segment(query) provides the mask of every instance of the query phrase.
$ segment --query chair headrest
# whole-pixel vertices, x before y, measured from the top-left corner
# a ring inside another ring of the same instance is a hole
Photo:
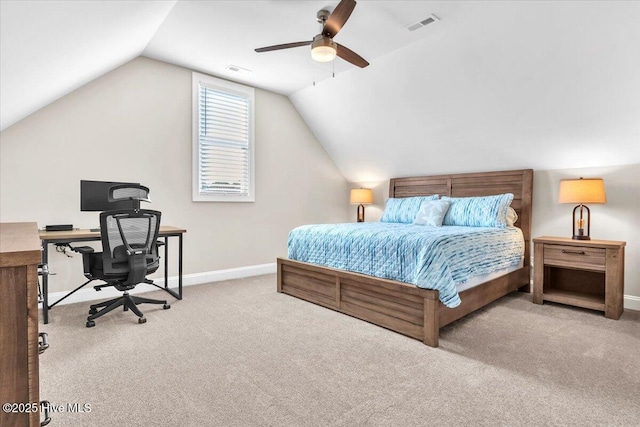
[[[149,195],[149,188],[145,186],[137,184],[118,184],[110,187],[109,191],[108,200],[110,202],[115,202],[127,200],[136,200],[146,202],[151,202]]]

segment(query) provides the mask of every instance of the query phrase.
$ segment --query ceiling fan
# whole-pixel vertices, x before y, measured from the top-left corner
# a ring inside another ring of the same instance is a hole
[[[356,0],[341,0],[332,13],[330,13],[326,10],[320,10],[317,14],[317,20],[322,26],[321,32],[310,41],[306,41],[282,44],[254,49],[258,53],[291,48],[311,45],[311,55],[313,59],[319,62],[330,62],[337,56],[359,67],[363,68],[369,65],[367,61],[351,50],[333,41],[333,39],[345,24],[356,6]]]

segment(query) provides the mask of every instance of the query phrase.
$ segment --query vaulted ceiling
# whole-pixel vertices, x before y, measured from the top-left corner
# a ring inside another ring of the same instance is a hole
[[[352,70],[353,66],[342,60],[327,64],[317,63],[311,59],[308,47],[258,54],[253,49],[263,46],[312,39],[320,30],[315,14],[322,9],[332,10],[339,1],[208,1],[204,0],[158,1],[97,1],[93,0],[65,1],[1,1],[0,5],[1,31],[1,95],[2,129],[67,93],[126,62],[140,55],[256,86],[286,95],[343,72]],[[404,26],[428,17],[432,9],[429,2],[404,1],[364,1],[359,3],[347,24],[335,39],[370,61],[430,34],[422,31],[409,32]],[[227,70],[229,64],[252,71],[246,75]]]
[[[540,1],[482,2],[361,0],[336,40],[366,58],[372,65],[362,70],[339,59],[327,65],[311,61],[308,47],[258,54],[253,51],[256,47],[311,39],[320,30],[315,18],[317,10],[336,7],[337,1],[72,1],[0,1],[0,128],[5,128],[78,87],[141,55],[288,95],[309,126],[350,182],[383,179],[391,176],[522,167],[555,168],[640,163],[640,2],[580,1],[554,2]],[[442,20],[410,33],[406,27],[431,15]],[[231,64],[252,71],[240,75],[225,68]]]

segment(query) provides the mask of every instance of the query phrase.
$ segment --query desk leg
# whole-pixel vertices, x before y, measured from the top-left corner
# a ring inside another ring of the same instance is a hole
[[[43,273],[42,278],[43,306],[43,323],[48,325],[48,275]],[[42,265],[48,265],[48,242],[44,241],[42,243],[43,248],[42,249]]]
[[[177,293],[172,289],[169,288],[168,263],[168,247],[169,249],[168,238],[170,236],[164,236],[164,243],[165,241],[164,250],[165,259],[164,262],[164,288],[158,285],[154,285],[157,287],[164,290],[171,295],[180,300],[182,299],[182,255],[183,249],[182,238],[182,234],[179,234],[179,257],[178,264],[179,262],[178,291]]]
[[[165,247],[164,245],[164,288],[168,290],[168,238],[166,235],[164,238]]]
[[[179,299],[182,299],[183,274],[183,273],[183,233],[179,234],[179,268],[178,277],[179,289],[178,291]]]

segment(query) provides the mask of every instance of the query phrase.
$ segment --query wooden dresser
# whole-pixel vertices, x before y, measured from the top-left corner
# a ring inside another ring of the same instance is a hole
[[[41,246],[36,223],[0,223],[0,404],[4,406],[0,411],[0,427],[40,426],[39,398],[38,287],[38,265],[41,261]],[[6,404],[16,404],[10,407]]]

